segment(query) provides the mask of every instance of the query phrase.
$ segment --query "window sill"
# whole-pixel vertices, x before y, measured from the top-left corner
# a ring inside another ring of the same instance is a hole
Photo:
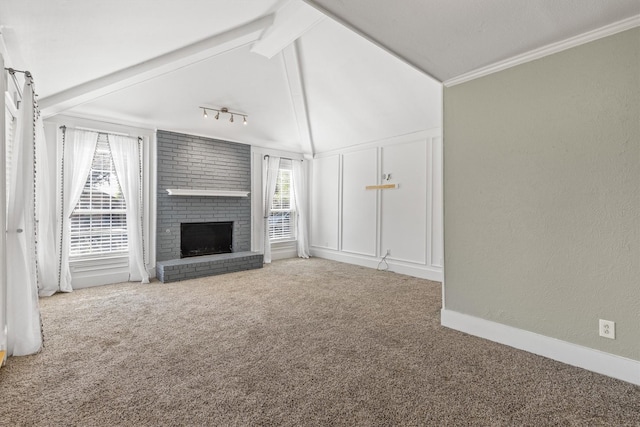
[[[128,252],[122,252],[122,253],[103,255],[104,256],[96,255],[87,255],[81,256],[69,257],[69,263],[72,264],[90,263],[97,262],[118,261],[123,260],[128,260]]]

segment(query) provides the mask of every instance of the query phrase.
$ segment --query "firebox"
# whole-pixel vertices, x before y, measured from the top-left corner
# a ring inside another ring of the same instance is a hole
[[[232,240],[233,228],[233,222],[200,222],[196,223],[181,223],[180,258],[226,253],[233,252]]]

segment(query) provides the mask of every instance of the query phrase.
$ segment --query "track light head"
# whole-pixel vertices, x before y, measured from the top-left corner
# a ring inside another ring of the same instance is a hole
[[[219,118],[219,114],[221,113],[217,112],[215,116],[215,119],[218,120]]]
[[[206,118],[208,117],[207,110],[205,109],[203,109],[203,117]]]
[[[247,125],[247,120],[246,116],[243,116],[243,125]]]
[[[234,122],[234,118],[233,114],[231,114],[230,121],[232,124]]]

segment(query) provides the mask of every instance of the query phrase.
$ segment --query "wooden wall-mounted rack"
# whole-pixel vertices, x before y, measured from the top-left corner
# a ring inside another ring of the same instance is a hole
[[[399,184],[384,184],[380,185],[374,185],[366,186],[365,189],[368,190],[376,190],[381,189],[379,190],[390,189],[395,189],[399,188]]]

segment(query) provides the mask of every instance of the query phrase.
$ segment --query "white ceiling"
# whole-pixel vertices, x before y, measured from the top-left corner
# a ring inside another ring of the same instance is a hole
[[[32,71],[45,115],[59,112],[212,137],[309,154],[317,153],[441,126],[441,84],[427,75],[443,81],[477,68],[604,25],[640,13],[640,0],[404,0],[400,2],[361,0],[304,0],[377,42],[372,43],[298,0],[56,0],[1,0],[0,5],[0,24],[9,59],[8,66]],[[248,126],[223,120],[203,119],[199,106],[224,107],[250,115]]]
[[[305,0],[367,36],[374,41],[440,81],[445,81],[477,69],[561,40],[576,36],[626,18],[640,14],[640,0],[404,0],[399,2],[360,0]]]

